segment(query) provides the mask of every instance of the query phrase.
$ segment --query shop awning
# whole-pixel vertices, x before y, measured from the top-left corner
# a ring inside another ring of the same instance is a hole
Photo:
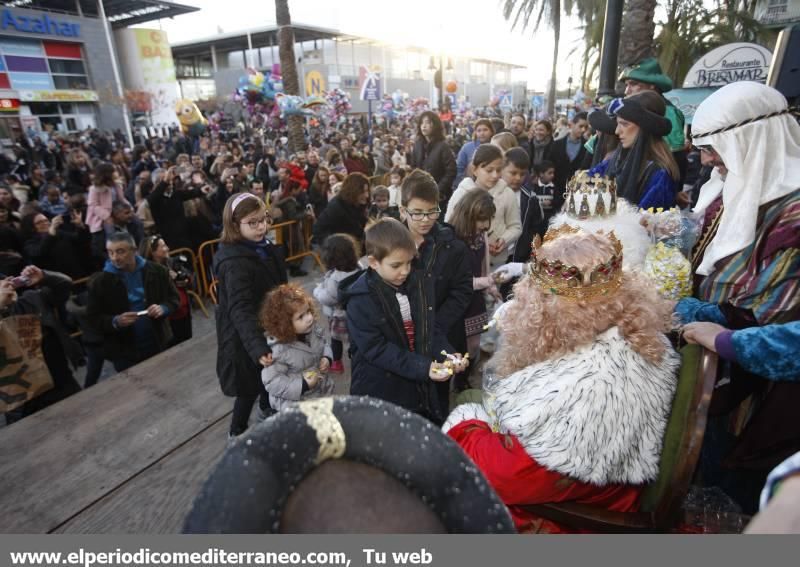
[[[668,100],[683,112],[687,124],[691,124],[695,112],[698,106],[709,96],[718,89],[716,88],[688,88],[684,89],[675,89],[663,94]]]
[[[115,29],[164,18],[168,18],[200,10],[200,8],[161,0],[104,0],[103,4],[108,21]],[[40,10],[90,17],[98,17],[97,0],[0,0],[0,4],[7,7]]]

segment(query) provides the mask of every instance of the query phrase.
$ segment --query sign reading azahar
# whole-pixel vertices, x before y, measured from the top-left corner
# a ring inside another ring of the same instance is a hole
[[[13,29],[19,32],[23,32],[68,37],[80,37],[80,25],[76,23],[65,22],[54,19],[48,15],[43,13],[41,17],[32,17],[20,15],[16,16],[8,9],[3,9],[1,26],[2,30]]]

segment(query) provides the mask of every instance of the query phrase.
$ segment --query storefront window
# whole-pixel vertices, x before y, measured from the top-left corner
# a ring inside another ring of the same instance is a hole
[[[91,88],[80,44],[71,43],[0,38],[0,84],[7,88],[30,90],[71,89],[87,90]]]

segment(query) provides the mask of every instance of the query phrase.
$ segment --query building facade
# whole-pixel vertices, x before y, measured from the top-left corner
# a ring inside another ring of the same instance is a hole
[[[506,62],[453,56],[446,53],[434,53],[421,48],[389,45],[368,38],[346,35],[334,30],[294,23],[296,60],[303,94],[309,96],[337,87],[349,92],[354,112],[367,112],[367,103],[358,99],[359,67],[380,67],[383,93],[392,93],[399,90],[412,98],[421,97],[436,100],[437,96],[433,86],[433,75],[441,66],[445,86],[450,80],[456,83],[456,97],[483,106],[499,92],[510,93],[514,106],[525,103],[526,82],[525,67]],[[279,64],[276,26],[245,32],[230,33],[171,45],[178,82],[183,98],[202,99],[233,94],[246,67],[268,70]]]
[[[0,106],[4,109],[0,120],[0,138],[11,138],[12,129],[16,126],[24,131],[52,129],[56,131],[70,132],[96,126],[106,129],[125,128],[118,106],[112,97],[114,81],[111,58],[102,24],[99,19],[67,14],[17,8],[3,8],[0,13]]]

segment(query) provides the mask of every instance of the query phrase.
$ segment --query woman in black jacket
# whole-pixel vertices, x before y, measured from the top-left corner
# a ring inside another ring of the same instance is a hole
[[[426,171],[432,175],[438,186],[440,203],[443,214],[446,209],[446,205],[452,193],[452,185],[456,175],[456,162],[454,154],[445,141],[443,126],[441,121],[437,114],[427,110],[421,114],[419,118],[417,134],[411,162],[412,166]]]
[[[92,273],[92,266],[90,258],[90,246],[91,238],[88,230],[83,222],[79,211],[74,210],[66,215],[59,215],[50,220],[43,213],[32,213],[22,218],[22,233],[25,254],[29,261],[44,269],[65,274],[74,279],[86,277]]]
[[[340,191],[327,205],[313,226],[313,234],[314,242],[321,245],[328,236],[335,233],[344,233],[353,236],[359,243],[363,244],[364,238],[364,230],[367,220],[367,208],[370,198],[369,178],[361,173],[352,173],[345,178]]]
[[[262,200],[249,193],[239,193],[229,199],[224,208],[222,242],[213,262],[214,273],[218,281],[218,306],[216,312],[216,325],[218,341],[217,372],[222,391],[225,395],[236,398],[229,433],[230,440],[245,432],[254,402],[259,398],[259,418],[266,418],[270,410],[268,397],[261,380],[261,369],[272,364],[271,350],[258,319],[259,308],[267,292],[288,280],[282,250],[266,239],[271,223],[271,219]]]

